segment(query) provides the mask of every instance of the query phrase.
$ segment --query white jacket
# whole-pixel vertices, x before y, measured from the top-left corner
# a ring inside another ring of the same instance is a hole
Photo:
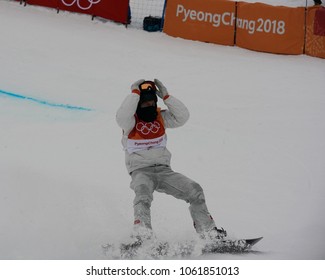
[[[128,172],[130,173],[137,169],[157,165],[165,165],[170,166],[171,154],[166,147],[162,147],[151,149],[144,149],[136,152],[130,153],[127,150],[127,142],[129,134],[133,129],[136,123],[135,115],[140,97],[138,94],[130,93],[125,99],[118,110],[116,116],[116,121],[123,131],[122,144],[125,151],[125,161]],[[189,118],[189,112],[185,105],[180,100],[170,95],[164,102],[168,109],[161,111],[161,115],[164,122],[164,128],[175,128],[184,125]]]

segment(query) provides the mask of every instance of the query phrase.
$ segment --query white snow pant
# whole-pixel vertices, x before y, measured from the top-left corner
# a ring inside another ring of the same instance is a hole
[[[206,206],[203,190],[199,184],[179,173],[174,172],[170,167],[159,165],[157,166],[147,167],[133,171],[131,174],[132,179],[130,187],[134,190],[135,194],[134,203],[134,223],[136,227],[141,226],[151,229],[151,218],[150,209],[153,198],[153,192],[156,191],[171,195],[178,199],[184,200],[190,204],[189,208],[195,229],[199,233],[207,232],[216,226]]]

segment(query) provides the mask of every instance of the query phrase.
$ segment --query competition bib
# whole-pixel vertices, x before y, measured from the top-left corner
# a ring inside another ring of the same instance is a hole
[[[145,122],[141,120],[136,117],[136,123],[132,131],[129,133],[127,143],[127,152],[132,153],[143,150],[148,150],[154,148],[162,147],[166,147],[167,139],[165,132],[164,124],[159,108],[158,111],[158,115],[156,120],[152,122]]]

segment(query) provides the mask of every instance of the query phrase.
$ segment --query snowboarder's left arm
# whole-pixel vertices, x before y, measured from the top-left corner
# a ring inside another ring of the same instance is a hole
[[[188,110],[186,106],[179,100],[175,97],[170,95],[169,94],[166,88],[159,80],[156,79],[154,80],[159,90],[157,93],[158,96],[163,99],[164,102],[168,109],[169,110],[163,110],[161,113],[164,120],[165,126],[167,128],[175,128],[181,126],[185,124],[189,118],[190,115]]]

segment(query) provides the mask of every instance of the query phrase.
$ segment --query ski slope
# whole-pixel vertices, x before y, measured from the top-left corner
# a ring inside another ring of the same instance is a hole
[[[164,82],[169,91],[187,105],[191,114],[189,122],[183,127],[168,131],[168,146],[173,155],[172,168],[199,182],[204,189],[208,206],[218,226],[224,227],[232,238],[265,237],[256,247],[259,253],[243,255],[217,254],[196,258],[223,259],[325,259],[325,121],[325,60],[302,55],[288,56],[254,52],[243,49],[172,38],[163,33],[150,33],[109,22],[91,21],[89,16],[61,12],[33,6],[24,7],[13,1],[0,1],[0,134],[0,259],[106,259],[101,250],[102,243],[126,241],[132,229],[133,217],[133,193],[129,186],[130,178],[126,171],[121,143],[121,132],[115,121],[115,113],[121,102],[130,91],[130,85],[139,78],[150,79],[157,78]],[[196,237],[186,203],[155,192],[152,208],[152,223],[158,238],[172,242],[191,240]],[[280,1],[288,5],[305,5],[305,1]],[[86,108],[90,110],[77,110],[69,107]]]

